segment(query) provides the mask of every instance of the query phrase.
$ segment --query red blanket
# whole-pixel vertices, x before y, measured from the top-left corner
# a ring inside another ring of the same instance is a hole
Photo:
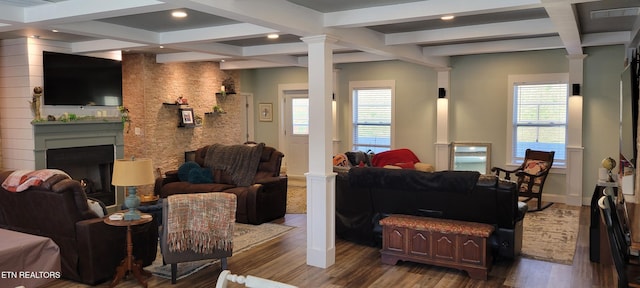
[[[413,168],[413,164],[420,162],[417,156],[409,149],[404,148],[402,149],[398,149],[381,152],[374,155],[372,161],[372,166],[377,167],[383,167],[386,165],[393,165],[400,166],[404,168]]]
[[[57,169],[43,169],[39,170],[17,170],[11,173],[5,180],[2,184],[2,187],[8,191],[13,192],[21,192],[27,189],[32,186],[38,186],[51,177],[57,174],[63,174],[70,178],[65,172]]]

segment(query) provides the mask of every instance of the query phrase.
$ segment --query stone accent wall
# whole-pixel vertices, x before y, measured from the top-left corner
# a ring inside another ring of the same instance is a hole
[[[155,166],[164,172],[178,168],[184,162],[184,153],[213,143],[232,144],[241,144],[244,138],[241,134],[245,107],[245,100],[238,95],[216,96],[215,92],[219,92],[223,80],[229,77],[234,79],[236,91],[240,91],[239,73],[235,71],[221,71],[218,62],[165,63],[156,63],[154,54],[123,54],[123,80],[124,106],[128,108],[131,120],[130,127],[125,127],[125,157],[138,157],[151,158]],[[194,116],[202,117],[202,125],[194,128],[179,128],[179,107],[175,105],[163,105],[164,102],[173,103],[180,96],[188,99],[188,107],[194,109]],[[205,112],[211,112],[216,104],[221,106],[228,113],[219,115],[205,115]],[[135,134],[138,127],[140,134]]]

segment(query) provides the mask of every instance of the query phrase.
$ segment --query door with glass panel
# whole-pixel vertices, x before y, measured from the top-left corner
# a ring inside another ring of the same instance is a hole
[[[309,112],[309,106],[308,93],[303,92],[285,95],[285,140],[287,143],[287,154],[285,158],[287,165],[287,175],[294,177],[303,177],[308,170],[309,165],[308,156]]]

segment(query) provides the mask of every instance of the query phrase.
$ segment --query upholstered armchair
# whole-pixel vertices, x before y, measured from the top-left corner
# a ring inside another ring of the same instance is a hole
[[[213,192],[211,193],[179,194],[169,196],[163,203],[163,224],[160,239],[160,246],[164,264],[171,264],[171,283],[175,284],[177,280],[177,263],[188,262],[207,259],[220,259],[222,270],[227,269],[227,258],[232,256],[233,246],[232,242],[235,224],[235,216],[237,203],[235,193]]]

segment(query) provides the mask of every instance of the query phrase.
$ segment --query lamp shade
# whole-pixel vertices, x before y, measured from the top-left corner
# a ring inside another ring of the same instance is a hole
[[[151,159],[140,158],[140,159],[115,159],[112,180],[112,185],[117,186],[136,186],[154,184],[155,178]]]

